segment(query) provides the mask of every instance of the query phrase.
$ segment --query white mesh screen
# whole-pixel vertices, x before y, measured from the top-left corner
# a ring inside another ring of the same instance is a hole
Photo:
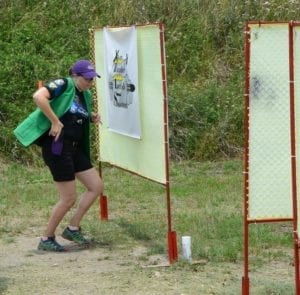
[[[252,24],[250,25],[250,88],[249,99],[250,103],[249,116],[249,204],[248,219],[290,218],[292,213],[291,175],[290,144],[290,123],[289,68],[289,59],[288,24],[268,24],[264,25]]]
[[[294,35],[293,33],[294,39],[294,84],[295,106],[295,120],[296,132],[295,136],[297,140],[296,141],[296,156],[297,184],[297,200],[299,200],[300,196],[300,186],[299,188],[300,182],[300,139],[299,141],[300,135],[300,131],[299,127],[300,121],[300,68],[299,70],[300,64],[300,27],[295,27],[293,28],[294,32]],[[298,216],[300,216],[300,206],[299,201],[296,202],[298,202],[297,206],[298,210]],[[299,217],[298,220],[298,224],[297,228],[299,229],[300,224],[299,223]]]

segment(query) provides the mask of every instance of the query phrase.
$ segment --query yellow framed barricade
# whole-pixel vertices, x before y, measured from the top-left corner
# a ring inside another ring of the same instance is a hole
[[[101,174],[101,162],[105,162],[129,172],[161,184],[165,187],[166,193],[168,231],[167,235],[169,260],[171,263],[178,260],[177,248],[176,233],[172,229],[169,170],[168,112],[166,68],[164,36],[164,26],[160,23],[119,27],[92,28],[90,31],[92,52],[92,58],[97,70],[101,75],[101,79],[97,79],[95,88],[97,100],[96,105],[103,121],[97,131],[99,169]],[[100,196],[100,216],[103,221],[108,218],[107,205],[107,196]]]
[[[300,154],[300,136],[299,132],[300,114],[300,32],[299,23],[291,21],[279,23],[269,22],[247,22],[245,33],[245,131],[244,178],[244,275],[242,279],[242,295],[250,294],[249,261],[249,227],[251,223],[284,222],[291,222],[293,226],[295,271],[295,294],[300,294],[299,268],[298,199],[300,168],[297,158]]]

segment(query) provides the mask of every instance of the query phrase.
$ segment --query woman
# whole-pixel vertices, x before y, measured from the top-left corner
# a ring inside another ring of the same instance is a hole
[[[80,223],[83,217],[98,196],[103,193],[103,183],[98,173],[91,163],[89,152],[89,122],[100,123],[100,118],[98,114],[91,111],[91,94],[89,89],[93,84],[94,79],[99,76],[92,65],[88,60],[79,60],[70,68],[70,77],[53,80],[37,90],[32,96],[38,108],[13,131],[24,147],[37,142],[42,148],[42,154],[44,161],[49,168],[59,193],[59,200],[54,207],[46,228],[38,246],[38,250],[55,251],[61,252],[67,250],[55,240],[56,229],[66,214],[73,206],[76,200],[76,188],[75,179],[79,180],[87,189],[82,195],[77,208],[69,224],[62,233],[62,237],[85,246],[91,243],[81,234]]]

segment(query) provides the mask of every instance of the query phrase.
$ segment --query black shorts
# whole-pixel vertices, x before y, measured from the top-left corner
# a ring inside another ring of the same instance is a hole
[[[44,140],[42,147],[42,155],[45,163],[49,168],[54,180],[58,182],[75,180],[75,173],[87,170],[93,167],[90,160],[88,158],[83,152],[79,145],[75,142],[68,141],[64,141],[62,150],[61,155],[54,155],[51,146],[52,142],[49,140]]]

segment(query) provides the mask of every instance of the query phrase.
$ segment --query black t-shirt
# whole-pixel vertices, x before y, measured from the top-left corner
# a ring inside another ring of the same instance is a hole
[[[83,136],[84,125],[87,124],[89,117],[87,109],[84,101],[84,97],[82,92],[75,88],[75,95],[72,104],[70,108],[59,120],[64,124],[63,133],[64,138],[69,140],[76,141],[80,141]],[[48,90],[50,94],[50,99],[56,98],[62,94],[66,90],[67,86],[68,80],[64,78],[58,79],[48,82],[45,86]]]

